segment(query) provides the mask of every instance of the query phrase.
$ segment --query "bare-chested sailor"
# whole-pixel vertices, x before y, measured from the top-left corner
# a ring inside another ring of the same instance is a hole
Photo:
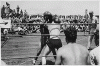
[[[65,39],[67,43],[67,45],[65,45],[59,49],[57,53],[57,57],[56,60],[55,65],[85,65],[89,64],[88,60],[89,61],[88,59],[89,53],[86,47],[76,43],[77,35],[77,31],[75,27],[73,26],[68,27],[64,32],[65,34]]]

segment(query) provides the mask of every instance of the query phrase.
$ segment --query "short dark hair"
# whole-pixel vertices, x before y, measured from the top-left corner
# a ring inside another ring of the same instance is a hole
[[[54,15],[53,18],[54,23],[61,23],[61,22],[58,16],[56,15]]]
[[[43,16],[45,21],[47,21],[47,23],[52,23],[52,14],[50,12],[46,11],[45,13],[44,11],[44,16]]]
[[[77,36],[77,31],[75,27],[76,26],[70,26],[68,27],[67,27],[64,31],[66,39],[66,43],[67,41],[68,43],[70,42],[74,43],[72,42],[76,42]]]
[[[93,11],[90,11],[89,14],[93,14]]]

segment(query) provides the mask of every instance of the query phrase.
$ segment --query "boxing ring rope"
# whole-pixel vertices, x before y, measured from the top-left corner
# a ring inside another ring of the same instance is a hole
[[[38,57],[42,58],[40,57],[53,57],[58,55],[48,55],[46,56],[37,56],[29,57],[17,58],[4,58],[1,60],[12,59],[21,59],[26,58],[24,59],[31,58],[33,59],[30,59],[19,64],[20,65],[21,65],[29,61],[31,61],[36,57],[40,58]],[[86,39],[88,37],[86,37],[80,40],[77,41],[80,41]],[[37,59],[37,61],[38,61],[38,60]]]
[[[81,24],[79,25],[84,25],[87,24],[85,25],[90,24],[100,24],[98,23],[72,23],[68,24],[64,23],[60,23],[60,25],[78,25]],[[42,24],[42,23],[16,23],[12,23],[15,24],[19,24],[17,25],[25,24],[29,24],[38,25],[42,25]],[[44,24],[47,25],[59,25],[58,23],[54,24],[48,23],[44,23],[43,24]]]
[[[7,43],[9,39],[6,39],[4,43],[2,43],[1,48],[3,48],[3,46]]]
[[[29,57],[17,58],[8,58],[10,57],[6,58],[8,57],[4,58],[3,59],[3,60],[8,59],[18,59],[29,58],[41,57],[52,57],[57,55],[48,55],[46,56],[35,56]],[[80,41],[87,38],[87,37],[84,38],[77,41]]]
[[[42,35],[38,34],[40,35],[36,34],[38,35],[34,34],[36,35],[17,35],[7,36],[10,37],[17,37],[30,36],[47,36],[50,34],[40,34]],[[85,35],[79,34],[76,36],[90,36],[94,34],[85,34],[87,35],[83,34]],[[64,34],[62,35],[58,35],[60,36],[66,36]],[[57,36],[57,35],[49,35],[51,36]]]
[[[62,23],[64,24],[59,24],[62,25],[83,25],[87,24],[85,25],[89,24],[87,25],[92,24],[100,24],[98,23],[76,23],[72,24],[74,23],[68,24],[64,23],[66,24]],[[18,36],[14,35],[12,36],[7,36],[10,37],[16,37],[29,36],[42,36],[40,35],[16,35]],[[19,24],[17,25],[21,24],[19,25],[23,24],[27,24],[38,25],[43,25],[39,23],[40,24],[28,23],[12,23],[15,24]],[[45,23],[43,24],[48,25],[60,25],[56,23],[56,24],[47,23],[49,24]],[[90,34],[86,35],[76,35],[79,36],[89,36]],[[41,34],[45,36],[48,35],[50,34],[48,34]],[[66,36],[64,35],[58,35],[61,36]],[[0,23],[1,24],[6,24],[4,23]],[[57,35],[53,35],[51,36],[55,36]],[[91,35],[93,35],[92,33]]]
[[[52,57],[57,55],[48,55],[46,56],[35,56],[29,57],[17,58],[6,58],[8,57],[4,58],[3,59],[3,60],[8,59],[18,59],[29,58],[41,57]]]
[[[1,24],[7,24],[9,22],[4,22],[6,23],[0,23]]]
[[[58,55],[48,55],[46,56],[37,56],[29,57],[17,58],[4,58],[1,60],[13,59],[21,59],[26,58],[24,59],[31,58],[39,57],[37,58],[41,57],[39,58],[44,57],[53,57]],[[28,61],[32,61],[33,59],[29,60],[28,60],[24,62],[20,63],[20,65],[26,63]]]
[[[46,56],[37,56],[29,57],[17,58],[7,58],[7,57],[2,59],[2,60],[11,59],[18,59],[29,58],[42,57],[53,57],[57,55],[48,55]],[[60,25],[83,25],[87,24],[85,25],[94,24],[100,24],[98,23],[77,23],[71,24],[73,23],[69,24],[65,24],[67,23],[63,24],[65,23],[61,24]],[[38,35],[21,35],[17,36],[13,35],[14,36],[7,36],[10,37],[16,37],[29,36],[48,36],[50,34],[44,34],[40,35],[36,34]],[[12,23],[15,24],[19,24],[17,25],[25,24],[29,24],[38,25],[42,25],[39,23],[40,24],[28,23]],[[87,36],[92,35],[94,34],[82,35],[81,34],[76,36]],[[51,24],[47,23],[49,24],[45,23],[43,24],[48,25],[58,25],[60,24]],[[64,34],[62,35],[58,35],[61,36],[66,36]],[[26,61],[22,63],[20,64],[22,64],[26,62]],[[1,24],[6,24],[4,23],[0,23]],[[57,35],[53,35],[51,36],[55,36]]]
[[[52,57],[57,55],[48,55],[46,56],[39,56],[27,57],[22,57],[25,58],[29,58],[40,57]],[[7,58],[2,58],[5,59],[23,59],[21,58],[9,58],[5,57]],[[80,40],[77,41],[80,41],[87,38],[87,37]]]

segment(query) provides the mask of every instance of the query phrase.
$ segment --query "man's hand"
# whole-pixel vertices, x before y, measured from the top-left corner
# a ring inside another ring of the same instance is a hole
[[[7,22],[5,22],[3,21],[5,25],[9,23]]]
[[[5,25],[9,23],[7,22],[5,22]]]
[[[57,57],[55,63],[55,65],[60,65],[61,63],[61,51],[62,53],[61,49],[62,48],[60,48],[57,53]]]

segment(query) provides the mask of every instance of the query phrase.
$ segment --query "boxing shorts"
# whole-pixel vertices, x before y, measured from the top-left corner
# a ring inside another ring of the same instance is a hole
[[[50,49],[56,49],[54,48],[59,49],[61,46],[62,48],[62,43],[60,39],[49,39],[49,42],[47,44]]]

